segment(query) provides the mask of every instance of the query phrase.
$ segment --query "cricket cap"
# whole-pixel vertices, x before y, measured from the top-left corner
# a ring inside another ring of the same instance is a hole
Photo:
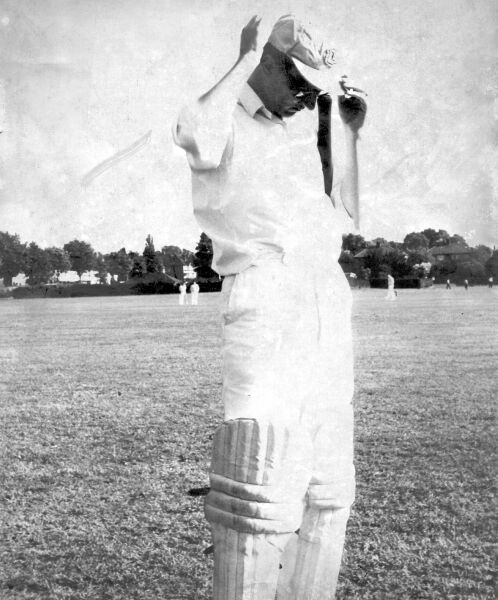
[[[335,52],[331,45],[325,42],[319,33],[314,30],[311,25],[305,25],[295,16],[290,13],[279,18],[275,24],[268,40],[268,44],[292,59],[298,69],[305,79],[315,86],[325,90],[330,89],[332,83],[329,70],[335,63]]]

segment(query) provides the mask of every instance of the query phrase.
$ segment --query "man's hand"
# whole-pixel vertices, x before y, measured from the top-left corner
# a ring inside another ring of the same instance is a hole
[[[339,112],[343,123],[355,132],[356,132],[363,126],[367,110],[367,104],[363,97],[366,93],[362,90],[351,85],[347,80],[347,76],[343,76],[339,82],[345,94],[338,96]]]
[[[257,51],[257,43],[258,31],[259,25],[261,21],[261,17],[254,15],[248,23],[243,29],[241,33],[240,48],[240,58],[241,58],[251,51]]]

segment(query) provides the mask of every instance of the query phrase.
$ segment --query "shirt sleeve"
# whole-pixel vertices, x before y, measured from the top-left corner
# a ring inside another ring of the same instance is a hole
[[[195,106],[184,106],[181,110],[172,127],[173,140],[177,145],[185,150],[190,167],[195,170],[205,170],[216,169],[220,164],[224,151],[233,135],[233,128],[232,123],[233,113],[213,117],[202,109],[202,104],[198,102]]]

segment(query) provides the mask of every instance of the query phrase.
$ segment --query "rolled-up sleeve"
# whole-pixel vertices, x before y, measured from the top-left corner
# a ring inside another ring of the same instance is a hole
[[[191,169],[202,170],[216,169],[220,163],[225,149],[232,135],[232,114],[215,117],[209,115],[202,110],[202,106],[199,102],[196,106],[183,106],[172,127],[173,142],[186,151],[188,161]]]

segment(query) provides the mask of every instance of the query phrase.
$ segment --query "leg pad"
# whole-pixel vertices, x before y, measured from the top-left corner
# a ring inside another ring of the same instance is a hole
[[[252,419],[236,419],[224,423],[216,430],[210,476],[211,488],[205,500],[205,516],[211,524],[214,547],[214,567],[213,588],[215,600],[274,600],[278,581],[280,558],[287,541],[301,522],[306,491],[311,475],[311,444],[303,433]]]
[[[299,527],[304,506],[303,501],[311,473],[311,446],[306,435],[297,430],[293,431],[288,428],[280,428],[269,422],[261,422],[254,419],[237,419],[225,422],[216,430],[210,477],[211,489],[206,498],[205,507],[206,518],[212,523],[217,523],[241,532],[266,533],[289,533]]]

